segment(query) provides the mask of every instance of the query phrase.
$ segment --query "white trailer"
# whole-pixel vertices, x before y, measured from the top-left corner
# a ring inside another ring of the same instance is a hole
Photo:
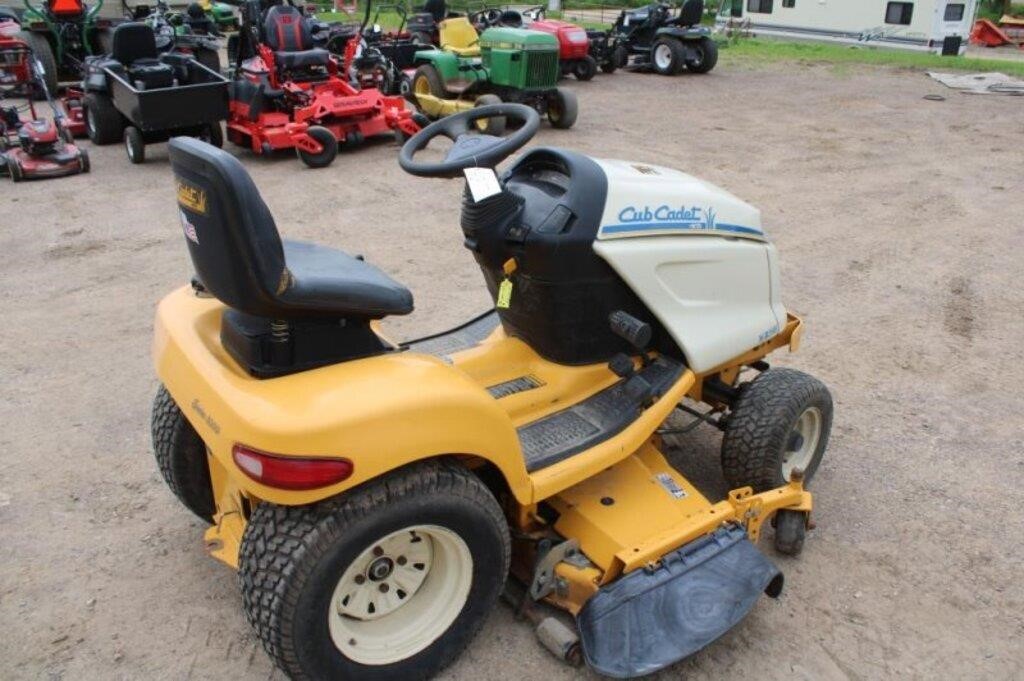
[[[880,45],[963,55],[975,17],[978,0],[722,0],[716,21],[719,28],[747,29],[755,35],[854,44]]]

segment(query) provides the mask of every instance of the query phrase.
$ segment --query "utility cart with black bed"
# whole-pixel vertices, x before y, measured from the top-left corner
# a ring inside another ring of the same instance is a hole
[[[101,145],[124,141],[129,159],[133,164],[145,161],[145,145],[166,141],[175,135],[197,137],[219,147],[223,142],[222,121],[228,117],[228,80],[189,55],[173,53],[158,54],[152,27],[141,23],[128,23],[117,27],[113,36],[113,50],[110,56],[90,58],[86,63],[83,86],[85,92],[86,128],[92,142]]]

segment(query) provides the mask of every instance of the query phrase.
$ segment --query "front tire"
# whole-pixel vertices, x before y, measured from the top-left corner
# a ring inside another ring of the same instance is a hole
[[[497,600],[511,562],[509,533],[501,509],[483,483],[460,465],[431,461],[395,471],[344,495],[309,506],[287,507],[265,503],[258,505],[248,522],[242,541],[239,566],[243,603],[249,620],[270,656],[291,679],[357,679],[365,681],[430,677],[451,662],[470,641]]]
[[[685,63],[686,67],[690,72],[702,74],[711,71],[717,63],[718,57],[718,47],[716,42],[710,38],[704,37],[699,40],[693,45],[690,46],[694,56],[687,59]]]
[[[726,423],[721,452],[723,473],[731,489],[750,485],[756,494],[786,484],[795,468],[803,469],[805,483],[809,482],[819,466],[828,442],[833,414],[832,398],[826,386],[813,377],[796,370],[781,368],[766,371],[742,387],[740,395]]]
[[[183,505],[207,523],[212,523],[215,510],[206,445],[185,417],[165,387],[161,386],[154,400],[151,418],[151,431],[154,454],[161,474],[170,489]]]
[[[551,96],[548,102],[547,116],[552,126],[557,129],[568,129],[574,125],[578,116],[578,102],[575,94],[570,91],[558,88]]]
[[[577,61],[573,64],[572,72],[576,79],[580,81],[588,81],[593,79],[597,73],[598,67],[596,60],[591,55],[586,55],[584,58]]]
[[[299,158],[304,164],[311,168],[321,168],[329,166],[337,156],[338,150],[338,143],[332,132],[323,126],[311,126],[305,132],[323,147],[321,151],[315,154],[296,147],[296,151]]]
[[[684,65],[684,50],[681,44],[677,39],[669,37],[664,37],[656,39],[651,49],[651,63],[655,71],[660,75],[673,76],[679,74]]]

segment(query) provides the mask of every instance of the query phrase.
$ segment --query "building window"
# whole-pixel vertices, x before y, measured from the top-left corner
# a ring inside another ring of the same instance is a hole
[[[785,8],[794,8],[795,6],[795,0],[782,0],[782,7]]]
[[[963,20],[965,9],[965,5],[962,3],[957,3],[953,4],[948,4],[945,9],[944,21],[949,22],[959,22]]]
[[[743,16],[743,0],[731,0],[730,11],[730,16],[739,18]]]
[[[910,25],[913,11],[913,2],[888,2],[885,17],[885,23],[889,24]]]
[[[773,0],[747,0],[747,11],[754,13],[763,13],[768,14],[772,13],[773,7]]]

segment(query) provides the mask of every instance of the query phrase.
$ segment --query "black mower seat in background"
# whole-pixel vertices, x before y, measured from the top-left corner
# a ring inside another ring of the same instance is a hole
[[[371,265],[340,251],[308,243],[281,240],[274,221],[259,192],[240,162],[228,153],[191,137],[176,137],[169,142],[169,155],[176,180],[180,216],[190,254],[198,278],[212,295],[231,308],[256,317],[286,320],[331,317],[377,318],[410,313],[414,306],[411,292]]]
[[[266,42],[274,52],[275,59],[280,68],[299,68],[315,66],[326,66],[330,60],[330,54],[327,50],[316,48],[312,36],[312,28],[306,19],[298,9],[289,5],[278,5],[272,7],[267,11],[264,22],[264,33]]]
[[[680,26],[687,27],[696,25],[700,23],[704,10],[704,4],[703,0],[687,0],[682,6],[678,17],[675,23]]]
[[[118,26],[113,32],[111,57],[122,64],[127,70],[130,80],[146,89],[169,87],[173,85],[174,71],[172,67],[160,61],[153,30],[149,25],[137,22],[130,22]]]

